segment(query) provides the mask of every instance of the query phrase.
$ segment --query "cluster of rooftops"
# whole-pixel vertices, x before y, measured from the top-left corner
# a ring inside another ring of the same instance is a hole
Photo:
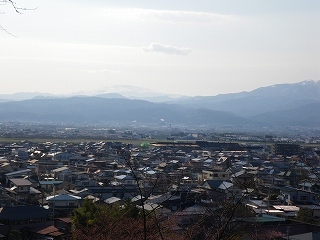
[[[4,224],[10,222],[16,225],[23,221],[36,221],[37,217],[30,214],[27,220],[19,219],[18,213],[11,218],[5,212],[18,207],[37,207],[43,214],[41,218],[68,218],[74,208],[80,207],[85,198],[100,204],[122,204],[127,200],[144,205],[144,209],[159,209],[166,214],[178,213],[182,216],[202,214],[203,205],[217,201],[238,201],[260,218],[259,221],[286,221],[294,218],[301,207],[306,207],[312,210],[315,218],[320,217],[320,208],[319,149],[312,147],[286,143],[267,145],[245,145],[237,143],[224,143],[204,141],[173,141],[157,142],[136,146],[127,143],[106,141],[74,143],[36,143],[25,141],[18,144],[3,145],[0,160],[1,196],[0,221]]]

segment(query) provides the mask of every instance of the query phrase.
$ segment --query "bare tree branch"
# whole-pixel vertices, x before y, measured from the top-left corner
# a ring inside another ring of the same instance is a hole
[[[30,8],[18,7],[17,3],[11,0],[0,0],[0,5],[3,5],[10,4],[16,13],[22,14],[24,10],[25,11],[30,10],[34,10],[38,8]],[[0,26],[0,30],[1,30],[7,33],[12,36],[16,37],[18,36],[14,35],[7,30],[1,25]],[[4,14],[6,12],[0,12],[0,14]]]
[[[4,28],[2,27],[4,26],[0,25],[0,30],[5,32],[10,35],[14,37],[16,37],[18,36],[14,35],[8,31]]]
[[[15,1],[9,0],[0,0],[0,4],[3,5],[10,4],[12,6],[16,13],[22,14],[24,12],[22,11],[33,10],[34,10],[38,8],[33,8],[19,7]]]

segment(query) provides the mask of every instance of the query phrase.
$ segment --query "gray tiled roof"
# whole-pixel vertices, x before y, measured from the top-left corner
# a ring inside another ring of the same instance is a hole
[[[29,180],[21,178],[14,178],[9,180],[11,181],[11,182],[17,186],[31,186],[32,184]]]

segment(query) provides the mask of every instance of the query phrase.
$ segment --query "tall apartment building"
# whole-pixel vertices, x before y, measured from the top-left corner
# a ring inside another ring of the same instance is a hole
[[[301,152],[301,148],[299,144],[285,143],[275,143],[273,147],[273,151],[275,155],[282,155],[286,156],[299,155]]]

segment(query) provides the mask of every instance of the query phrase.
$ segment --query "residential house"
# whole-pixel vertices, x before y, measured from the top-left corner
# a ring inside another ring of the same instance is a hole
[[[48,201],[49,208],[59,212],[70,212],[75,208],[79,207],[81,203],[81,197],[72,195],[70,194],[63,194],[59,195],[53,195],[46,198],[47,203]],[[56,211],[55,214],[56,216]]]
[[[5,173],[6,174],[9,173],[14,172],[14,168],[12,166],[9,162],[2,162],[0,165],[0,181],[1,183],[5,183],[6,177]]]
[[[288,180],[290,185],[296,187],[297,185],[297,180],[298,176],[295,171],[294,171],[288,170],[290,171],[283,171],[277,174],[277,177],[282,178],[286,180]]]
[[[161,195],[150,196],[144,203],[149,204],[155,204],[160,207],[161,206],[168,209],[172,211],[177,211],[181,206],[181,200],[180,196],[170,195],[172,194],[166,193]]]
[[[233,174],[232,174],[231,178],[233,183],[234,184],[238,187],[242,189],[254,188],[255,184],[255,174],[252,174],[244,170],[240,170],[242,171],[237,172]]]
[[[218,180],[206,180],[200,187],[204,192],[205,190],[205,197],[204,195],[205,200],[221,200],[234,199],[240,197],[242,193],[242,191],[231,182],[230,181]]]
[[[15,178],[22,178],[29,177],[31,174],[31,170],[29,169],[23,169],[25,170],[21,170],[12,172],[5,174],[6,180],[6,184],[9,184],[10,179]]]
[[[11,230],[22,230],[26,228],[31,229],[41,226],[47,225],[47,226],[51,225],[52,221],[51,222],[52,214],[52,210],[46,209],[42,207],[35,205],[26,205],[22,206],[18,206],[10,207],[12,206],[4,207],[0,207],[0,234],[7,236]]]
[[[121,199],[117,197],[111,197],[104,200],[104,202],[110,206],[112,206],[116,204],[121,205],[125,202]]]
[[[16,148],[18,149],[13,149],[12,151],[13,155],[14,153],[15,159],[24,160],[25,160],[25,161],[29,159],[29,153],[27,149],[25,148]]]
[[[73,158],[73,154],[66,152],[56,152],[51,154],[53,158],[53,160],[62,161],[68,161],[72,156]]]
[[[320,192],[320,185],[316,183],[307,181],[304,181],[299,184],[299,188],[306,191],[319,192]]]
[[[72,195],[81,197],[83,199],[92,194],[93,193],[86,188],[82,188],[84,189],[78,190],[72,189],[68,191],[72,194]]]
[[[116,185],[133,185],[137,184],[137,179],[132,176],[128,175],[118,175],[114,177],[114,180],[116,181],[112,182]]]
[[[198,177],[199,180],[217,180],[229,180],[230,178],[230,172],[220,171],[206,170],[202,170],[202,174],[199,174]]]
[[[72,171],[66,166],[65,166],[51,170],[52,178],[53,176],[55,180],[59,180],[63,181],[68,180],[71,178]]]
[[[35,162],[35,171],[37,175],[41,178],[41,176],[49,175],[51,174],[51,170],[56,169],[58,164],[58,161],[49,160],[41,159],[43,160],[39,160],[36,164]]]
[[[32,184],[29,180],[20,178],[12,178],[14,179],[10,179],[10,188],[8,188],[6,189],[8,193],[13,199],[19,203],[22,202],[27,202],[33,200],[35,197],[40,195],[42,193],[41,192],[31,186]]]
[[[288,205],[297,204],[315,204],[319,205],[320,203],[320,194],[315,192],[307,191],[289,186],[285,186],[285,187],[280,188],[280,198],[283,202],[284,203]]]
[[[46,181],[39,181],[39,184],[40,188],[48,192],[50,192],[54,190],[54,187],[60,185],[63,181],[52,180],[48,180]]]
[[[139,194],[139,191],[137,185],[126,185],[118,186],[115,185],[111,186],[88,186],[86,187],[89,191],[93,193],[93,195],[98,197],[102,200],[109,199],[107,198],[113,197],[117,197],[121,199],[125,199],[132,198],[132,196],[135,196]]]

